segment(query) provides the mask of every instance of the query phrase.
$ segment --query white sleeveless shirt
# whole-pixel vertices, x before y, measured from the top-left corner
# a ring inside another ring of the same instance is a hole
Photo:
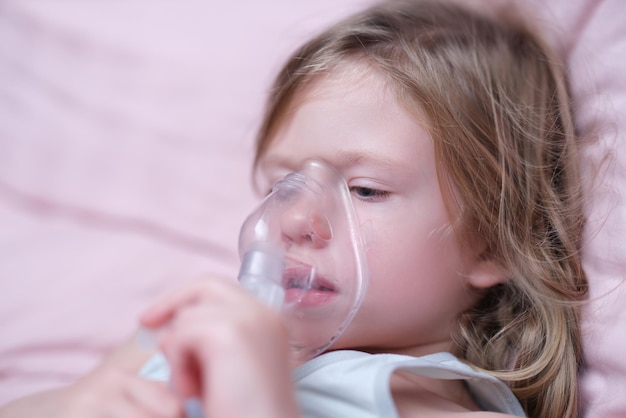
[[[335,351],[319,356],[297,368],[294,373],[296,392],[303,416],[309,418],[395,418],[399,417],[391,394],[390,379],[393,372],[400,370],[420,376],[449,380],[465,380],[472,396],[484,411],[500,412],[518,416],[526,416],[517,399],[505,384],[492,376],[476,371],[449,353],[440,353],[419,357],[391,354],[379,354],[373,355],[356,351]]]
[[[440,353],[419,357],[391,354],[370,354],[357,351],[341,350],[323,354],[294,369],[294,383],[302,418],[399,418],[391,393],[390,384],[391,375],[396,371],[402,371],[425,377],[448,380],[465,380],[470,393],[481,408],[486,411],[499,412],[524,417],[526,416],[520,404],[508,387],[495,377],[476,371],[449,353]],[[143,367],[139,374],[149,379],[165,381],[169,379],[169,369],[166,361],[162,355],[154,355]]]

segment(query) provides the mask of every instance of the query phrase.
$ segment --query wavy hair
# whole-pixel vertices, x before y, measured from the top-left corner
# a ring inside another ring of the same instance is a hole
[[[490,288],[478,305],[460,316],[453,336],[462,359],[508,383],[530,417],[561,418],[579,415],[577,376],[583,361],[579,331],[579,308],[588,290],[580,259],[581,232],[584,221],[578,163],[577,144],[566,77],[561,61],[526,24],[508,15],[489,17],[447,2],[393,1],[383,3],[338,23],[297,50],[275,80],[257,142],[256,164],[267,148],[294,96],[313,80],[343,64],[360,61],[384,76],[404,108],[426,117],[426,125],[434,142],[436,158],[440,161],[439,180],[450,213],[457,213],[454,231],[462,245],[485,248],[479,256],[495,261],[508,275],[508,281]]]

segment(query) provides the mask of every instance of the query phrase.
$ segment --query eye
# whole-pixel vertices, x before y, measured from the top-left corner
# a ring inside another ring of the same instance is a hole
[[[368,201],[380,201],[385,199],[389,197],[390,193],[386,191],[376,189],[368,187],[356,186],[351,186],[350,189],[351,193],[361,200]]]

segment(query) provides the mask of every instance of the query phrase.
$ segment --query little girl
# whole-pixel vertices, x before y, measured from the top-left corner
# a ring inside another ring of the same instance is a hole
[[[257,144],[256,168],[269,184],[311,159],[321,159],[341,171],[351,191],[360,222],[367,222],[373,231],[368,253],[371,283],[366,299],[348,329],[327,354],[302,367],[315,369],[349,357],[350,366],[325,376],[322,370],[305,389],[335,399],[298,394],[301,411],[306,416],[445,416],[487,409],[516,414],[510,399],[485,396],[503,390],[486,377],[497,377],[513,391],[527,415],[535,417],[573,417],[578,413],[577,375],[581,362],[577,307],[585,296],[586,284],[579,257],[582,216],[576,144],[565,77],[556,57],[523,25],[501,16],[495,21],[443,3],[393,2],[375,7],[332,27],[297,51],[276,79]],[[253,408],[258,416],[297,416],[293,389],[278,354],[285,351],[286,341],[279,331],[265,335],[267,315],[257,314],[235,321],[244,337],[232,338],[232,346],[222,341],[234,331],[189,331],[193,323],[223,322],[228,315],[242,315],[239,304],[215,309],[223,289],[213,285],[185,290],[154,307],[144,318],[144,325],[158,326],[175,317],[175,324],[164,346],[183,392],[201,394],[209,416],[234,416],[235,405]],[[468,377],[460,366],[441,373],[414,358],[440,362],[434,353],[452,353],[479,373]],[[227,395],[224,382],[241,358],[246,360],[241,377],[232,381],[234,392]],[[189,375],[200,362],[203,390]],[[348,349],[370,354],[344,354]],[[368,394],[369,379],[376,393]],[[300,367],[295,376],[307,374]],[[360,405],[351,409],[342,404]]]
[[[275,81],[258,139],[255,166],[261,179],[270,184],[314,158],[337,168],[349,186],[360,222],[369,224],[368,255],[371,282],[363,304],[342,336],[321,356],[291,370],[287,332],[278,313],[260,303],[232,280],[208,280],[184,289],[153,306],[141,319],[144,327],[167,327],[160,342],[180,397],[200,396],[206,417],[386,417],[489,416],[576,417],[579,411],[577,376],[582,361],[577,311],[586,294],[586,282],[579,256],[582,214],[576,143],[565,76],[557,58],[529,29],[504,15],[493,20],[442,2],[393,1],[374,7],[335,25],[297,50]],[[154,416],[166,416],[163,409],[153,408]],[[315,251],[303,240],[301,251]]]

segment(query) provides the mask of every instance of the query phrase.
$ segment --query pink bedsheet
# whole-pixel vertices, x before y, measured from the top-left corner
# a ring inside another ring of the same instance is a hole
[[[282,0],[236,3],[196,2],[154,3],[9,0],[0,3],[0,404],[21,395],[71,382],[94,366],[104,353],[132,333],[141,310],[159,295],[207,271],[234,276],[238,262],[236,247],[239,225],[256,201],[248,181],[253,138],[269,82],[285,56],[304,38],[339,17],[372,2],[363,0],[296,2]],[[586,142],[582,155],[590,197],[584,257],[594,299],[614,289],[622,281],[626,265],[624,136],[626,131],[626,14],[620,0],[556,0],[552,2],[503,0],[527,6],[570,67],[578,124]],[[591,303],[584,318],[588,370],[583,380],[587,417],[626,417],[626,360],[620,351],[626,342],[622,287]],[[602,166],[602,176],[592,175]]]

